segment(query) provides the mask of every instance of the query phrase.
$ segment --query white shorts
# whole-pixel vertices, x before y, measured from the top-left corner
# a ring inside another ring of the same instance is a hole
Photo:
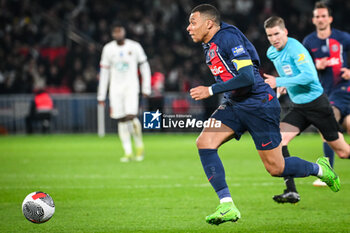
[[[130,91],[125,91],[117,93],[115,93],[112,97],[110,94],[110,117],[114,119],[117,119],[122,118],[128,115],[138,115],[139,103],[139,92],[137,91],[132,91],[128,90]]]

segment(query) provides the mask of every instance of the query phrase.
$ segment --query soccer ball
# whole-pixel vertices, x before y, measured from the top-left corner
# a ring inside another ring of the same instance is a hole
[[[34,223],[43,223],[49,220],[53,215],[55,211],[55,207],[53,199],[46,193],[42,192],[32,192],[26,196],[22,204],[22,211],[27,220],[28,220]]]

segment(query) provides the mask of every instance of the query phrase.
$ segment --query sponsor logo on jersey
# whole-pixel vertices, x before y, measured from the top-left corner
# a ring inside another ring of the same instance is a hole
[[[232,78],[234,75],[229,69],[228,65],[226,64],[224,59],[223,59],[218,51],[219,50],[216,44],[215,43],[211,43],[210,48],[206,53],[206,57],[207,59],[206,62],[209,68],[214,76],[217,77],[219,76],[224,82]],[[210,59],[208,59],[209,57],[209,53],[213,53],[210,56],[215,55]]]
[[[209,67],[213,75],[216,76],[224,72],[224,68],[220,65],[216,66],[218,65],[209,65]]]
[[[340,58],[334,57],[329,58],[328,56],[327,61],[327,67],[337,66],[341,64]],[[316,58],[315,61],[316,65],[319,62],[321,62],[322,58]]]
[[[293,75],[293,73],[292,69],[290,65],[285,65],[283,66],[282,67],[282,68],[285,74],[288,75]]]
[[[327,62],[327,66],[335,66],[341,64],[340,59],[335,57],[331,57],[333,58],[329,58]]]
[[[317,48],[312,48],[311,51],[313,52],[315,52],[319,49]]]
[[[298,58],[299,57],[297,61],[298,62],[300,62],[305,60],[305,54],[298,54]]]
[[[234,56],[235,57],[239,56],[240,55],[245,54],[246,52],[243,46],[241,45],[238,46],[231,49]]]
[[[129,64],[126,62],[118,62],[115,64],[115,68],[120,72],[125,72],[129,70]]]
[[[210,49],[208,52],[209,60],[210,60],[215,57],[215,50],[214,49]]]

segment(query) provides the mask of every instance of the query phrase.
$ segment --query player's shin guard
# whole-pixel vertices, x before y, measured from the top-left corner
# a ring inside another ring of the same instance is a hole
[[[220,159],[217,153],[217,149],[199,149],[199,153],[203,168],[209,181],[217,194],[220,200],[224,198],[231,197],[225,178],[225,173],[224,168]]]
[[[287,177],[284,177],[284,179],[287,189],[287,191],[297,192],[295,184],[293,177],[289,176],[285,176]],[[284,158],[286,158],[290,157],[289,150],[288,152],[288,148],[287,146],[283,146],[282,149],[282,153]]]
[[[323,142],[323,149],[325,157],[327,157],[329,160],[329,162],[332,168],[334,168],[334,155],[335,155],[333,150],[332,149],[328,144],[327,142]]]
[[[131,137],[129,129],[127,122],[119,122],[118,125],[118,133],[124,149],[125,155],[129,156],[129,155],[133,154],[132,153]]]
[[[306,177],[311,175],[316,176],[319,174],[319,165],[315,163],[309,162],[301,159],[297,157],[287,157],[289,158],[285,158],[285,167],[283,172],[281,176],[284,177],[292,176],[293,177]]]

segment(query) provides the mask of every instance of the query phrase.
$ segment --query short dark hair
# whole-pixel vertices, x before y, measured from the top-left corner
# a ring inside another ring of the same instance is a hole
[[[211,16],[213,21],[218,25],[220,25],[221,17],[219,12],[216,7],[212,6],[214,5],[206,4],[201,4],[192,9],[191,13],[199,12]]]
[[[111,26],[111,30],[112,32],[115,28],[119,27],[117,28],[124,28],[125,30],[125,27],[123,23],[119,21],[115,21],[117,22],[113,22]]]
[[[328,10],[328,11],[329,16],[332,16],[332,10],[326,5],[327,4],[321,1],[317,2],[316,1],[314,8],[314,10],[319,9],[324,9],[324,8]]]
[[[271,17],[266,20],[265,19],[264,26],[265,30],[267,28],[271,28],[276,26],[280,26],[281,28],[285,28],[285,24],[284,20],[280,17],[276,16],[273,16]]]

